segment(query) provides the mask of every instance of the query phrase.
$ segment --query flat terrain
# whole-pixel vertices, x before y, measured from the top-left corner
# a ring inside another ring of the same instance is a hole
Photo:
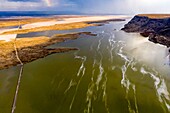
[[[7,41],[9,42],[4,41],[0,41],[0,69],[9,68],[7,67],[15,66],[21,63],[19,60],[20,59],[23,63],[27,63],[46,56],[51,54],[56,53],[66,52],[74,50],[78,50],[78,48],[69,47],[67,48],[62,47],[52,48],[45,48],[47,47],[53,44],[54,44],[66,41],[67,40],[73,40],[79,38],[80,35],[85,35],[96,36],[96,35],[89,32],[79,32],[81,33],[63,34],[56,34],[51,37],[44,37],[46,36],[27,38],[20,38],[15,40]]]
[[[31,18],[17,19],[11,20],[12,19],[2,20],[0,22],[0,26],[1,30],[0,31],[0,35],[18,34],[22,34],[31,32],[35,32],[51,30],[66,30],[82,28],[90,26],[96,26],[96,24],[90,24],[90,22],[98,22],[103,21],[101,22],[108,21],[121,21],[128,17],[127,16],[123,16],[119,15],[121,16],[69,16],[71,17],[65,16],[61,16],[46,18]],[[11,27],[15,26],[15,28],[4,28],[5,26],[7,27]],[[17,25],[19,27],[20,25],[21,29],[16,29]]]
[[[68,30],[82,28],[91,26],[95,26],[95,24],[81,23],[70,23],[68,24],[56,24],[47,26],[33,27],[25,29],[19,29],[15,30],[17,29],[12,29],[5,31],[0,34],[0,38],[1,36],[2,35],[17,34],[23,34],[33,32],[47,31],[50,30]],[[39,24],[42,25],[44,24]]]
[[[97,35],[90,33],[92,32],[84,32],[69,34],[55,34],[51,37],[42,36],[38,37],[22,37],[18,39],[17,38],[17,34],[23,34],[32,32],[36,32],[52,30],[67,30],[83,28],[91,26],[98,26],[111,21],[123,21],[128,17],[124,16],[69,16],[56,16],[58,17],[42,18],[26,18],[10,19],[0,20],[0,52],[1,56],[0,57],[0,69],[9,68],[7,67],[15,66],[21,63],[21,62],[26,63],[30,62],[37,59],[42,58],[46,56],[54,53],[67,52],[72,50],[76,50],[79,48],[65,48],[61,47],[57,48],[45,48],[53,44],[60,43],[58,42],[63,42],[66,40],[71,40],[79,38],[80,35],[86,35],[95,36]],[[14,27],[13,26],[19,26],[17,27],[12,28]]]
[[[47,22],[53,20],[60,20],[68,18],[78,18],[81,16],[73,15],[68,15],[70,16],[66,15],[62,15],[62,16],[45,17],[25,17],[11,18],[0,19],[0,28],[8,27],[12,26],[16,26],[28,24],[39,22]],[[86,16],[82,16],[80,17],[84,17]]]
[[[156,19],[169,18],[170,16],[170,14],[138,14],[138,16],[145,16],[151,18]]]

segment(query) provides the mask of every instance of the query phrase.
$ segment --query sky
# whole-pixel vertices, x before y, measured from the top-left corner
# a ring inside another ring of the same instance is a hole
[[[170,4],[170,0],[0,0],[0,11],[63,11],[76,12],[90,14],[127,14],[146,13],[170,13],[170,9],[169,4]]]

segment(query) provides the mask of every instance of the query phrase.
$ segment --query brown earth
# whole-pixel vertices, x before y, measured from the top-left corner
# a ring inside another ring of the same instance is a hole
[[[38,32],[42,31],[55,30],[67,30],[76,29],[83,28],[91,26],[95,26],[95,24],[81,23],[71,23],[69,24],[60,24],[49,26],[38,27],[29,29],[21,29],[17,30],[7,31],[2,33],[3,35],[12,34],[23,34],[31,32]]]
[[[85,35],[96,36],[96,34],[92,34],[91,32],[82,32],[78,33],[66,34],[55,35],[51,37],[46,37],[42,36],[42,37],[22,38],[18,39],[8,42],[2,41],[0,41],[0,69],[3,69],[8,68],[12,66],[17,66],[15,65],[21,64],[17,57],[15,46],[17,49],[18,57],[24,64],[47,56],[51,54],[57,53],[66,52],[74,50],[78,50],[78,48],[65,48],[61,47],[57,48],[45,48],[47,47],[53,44],[54,44],[66,41],[67,40],[72,40],[76,39],[80,37],[80,35]]]
[[[166,18],[170,18],[170,14],[139,14],[136,16],[144,16],[149,18],[156,19]]]
[[[0,19],[0,28],[13,26],[17,26],[21,25],[34,23],[37,22],[45,22],[55,20],[61,20],[67,18],[73,18],[86,17],[84,16],[70,15],[63,15],[61,16],[47,17],[38,17],[30,18],[32,17],[28,18],[29,17],[22,18],[18,18],[4,19]]]

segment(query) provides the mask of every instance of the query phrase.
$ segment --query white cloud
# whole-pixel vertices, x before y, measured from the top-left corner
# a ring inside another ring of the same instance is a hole
[[[74,11],[88,13],[99,13],[97,14],[104,13],[113,13],[111,14],[120,13],[128,14],[143,13],[170,13],[170,9],[169,4],[170,4],[170,0],[41,0],[38,2],[29,2],[31,0],[29,0],[26,2],[21,2],[21,0],[17,2],[4,0],[0,0],[0,10],[3,11],[7,10],[14,11],[12,10],[27,11],[33,11],[38,10],[43,11],[41,10],[64,11]]]
[[[0,0],[1,4],[0,2],[0,11],[30,11],[41,10],[39,11],[46,10],[52,10],[54,11],[61,10],[59,11],[64,10],[71,10],[75,8],[77,6],[72,2],[71,2],[68,0],[40,0],[39,2],[35,2],[27,1],[29,2],[16,1]]]
[[[7,10],[9,11],[18,10],[16,11],[20,10],[18,11],[27,10],[34,10],[40,8],[40,5],[44,5],[40,2],[41,3],[37,2],[16,2],[4,0],[1,0],[2,3],[0,5],[0,10],[2,11],[6,11]]]
[[[145,13],[170,13],[170,9],[169,4],[170,4],[170,0],[104,0],[98,0],[97,2],[93,0],[87,0],[88,3],[82,4],[85,6],[82,9],[83,12],[88,13],[95,13],[99,14],[101,13],[106,14],[104,13],[117,14],[128,14]]]

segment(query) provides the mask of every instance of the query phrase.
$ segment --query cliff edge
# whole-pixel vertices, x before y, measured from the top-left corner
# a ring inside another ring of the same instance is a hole
[[[122,28],[123,31],[128,32],[135,32],[139,33],[143,36],[145,37],[149,37],[149,40],[155,43],[158,43],[164,45],[168,47],[170,47],[170,15],[166,14],[140,14],[135,16],[126,24],[125,24],[124,28]]]

